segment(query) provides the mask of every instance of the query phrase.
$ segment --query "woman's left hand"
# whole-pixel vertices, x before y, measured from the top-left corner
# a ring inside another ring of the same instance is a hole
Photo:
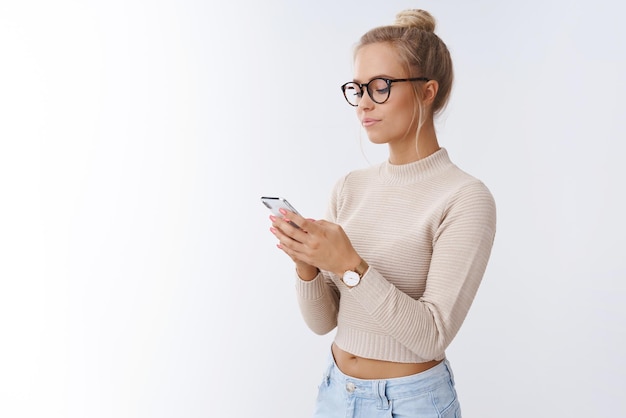
[[[279,239],[278,247],[293,259],[298,260],[336,274],[340,276],[347,270],[354,269],[360,262],[360,258],[341,226],[324,220],[318,220],[306,219],[292,212],[280,210],[284,217],[269,216],[272,222],[271,232]],[[301,227],[299,228],[293,226],[290,221]]]

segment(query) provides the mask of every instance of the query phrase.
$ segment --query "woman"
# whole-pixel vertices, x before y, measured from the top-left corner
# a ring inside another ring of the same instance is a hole
[[[445,149],[439,146],[434,126],[434,116],[444,108],[450,94],[453,76],[452,65],[448,49],[434,32],[435,20],[424,10],[407,10],[398,14],[394,25],[375,28],[363,35],[354,52],[354,80],[343,85],[342,90],[372,142],[388,145],[389,159],[381,164],[349,173],[336,183],[325,220],[312,220],[284,210],[281,217],[271,216],[271,231],[279,240],[278,247],[294,260],[297,274],[296,287],[303,318],[314,333],[325,334],[337,328],[325,377],[319,388],[315,417],[461,417],[460,410],[449,362],[445,359],[445,350],[457,333],[471,305],[485,270],[495,235],[495,206],[491,193],[480,181],[464,172],[451,162]]]

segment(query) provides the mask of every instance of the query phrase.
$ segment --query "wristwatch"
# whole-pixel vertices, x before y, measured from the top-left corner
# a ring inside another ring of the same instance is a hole
[[[368,269],[369,267],[365,260],[361,259],[361,261],[357,267],[353,270],[348,270],[342,275],[342,280],[349,288],[353,288],[359,284],[361,279]]]

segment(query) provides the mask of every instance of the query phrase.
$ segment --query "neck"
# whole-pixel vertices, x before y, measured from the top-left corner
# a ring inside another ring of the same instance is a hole
[[[415,132],[408,134],[405,141],[397,143],[389,144],[389,163],[396,165],[407,164],[427,157],[440,149],[434,127],[433,119],[429,119],[422,127],[417,138]]]

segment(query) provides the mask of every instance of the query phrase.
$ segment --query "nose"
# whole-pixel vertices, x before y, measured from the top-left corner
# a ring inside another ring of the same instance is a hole
[[[361,110],[368,110],[374,107],[375,104],[371,98],[367,89],[364,89],[363,92],[361,99],[358,104],[357,108]]]

